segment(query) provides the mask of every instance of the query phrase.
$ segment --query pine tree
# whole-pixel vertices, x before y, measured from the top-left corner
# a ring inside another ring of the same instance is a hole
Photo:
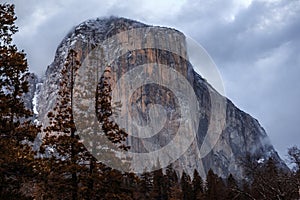
[[[183,197],[183,196],[179,179],[176,173],[172,167],[172,164],[166,168],[166,172],[165,177],[166,187],[167,199],[171,200],[175,200],[182,199]]]
[[[98,119],[102,126],[102,129],[105,135],[112,143],[116,144],[119,149],[126,150],[130,149],[130,147],[124,144],[128,135],[124,130],[119,127],[117,123],[114,122],[112,118],[113,114],[117,114],[117,110],[120,106],[119,104],[115,105],[112,105],[111,101],[112,99],[111,94],[112,96],[111,82],[110,84],[111,78],[111,67],[107,66],[104,71],[104,72],[103,76],[101,76],[99,84],[98,83],[96,98],[97,98],[96,103],[96,110]]]
[[[169,188],[168,193],[168,199],[171,200],[179,200],[183,199],[183,193],[179,182],[177,182]]]
[[[46,133],[41,148],[41,152],[48,154],[43,160],[53,167],[47,176],[53,180],[52,187],[58,189],[53,193],[60,195],[59,191],[63,189],[70,192],[65,194],[66,196],[70,195],[70,199],[77,200],[80,192],[78,174],[86,174],[87,168],[85,165],[91,158],[91,156],[84,146],[80,141],[80,137],[76,134],[76,129],[74,121],[74,117],[72,112],[74,77],[75,72],[80,67],[80,63],[77,59],[77,54],[75,50],[71,49],[68,54],[64,67],[62,70],[62,81],[60,84],[60,91],[58,92],[59,96],[54,111],[48,113],[49,122],[49,126],[45,128],[44,132]]]
[[[153,188],[151,192],[151,199],[158,200],[162,200],[167,199],[167,193],[166,188],[167,190],[166,183],[163,173],[162,169],[161,168],[152,172],[153,174]]]
[[[192,198],[194,199],[201,200],[199,199],[204,199],[203,182],[203,181],[199,174],[197,170],[195,169],[194,171],[192,185],[193,191]]]
[[[44,160],[48,165],[52,166],[52,170],[45,172],[47,176],[51,177],[53,180],[52,184],[55,189],[54,193],[60,195],[59,191],[63,188],[71,192],[66,194],[69,198],[76,199],[83,195],[89,199],[93,198],[92,194],[97,191],[103,195],[103,190],[98,190],[95,186],[103,185],[102,182],[105,178],[105,174],[114,170],[109,170],[100,164],[87,149],[97,154],[101,154],[101,150],[94,151],[96,146],[103,146],[99,137],[107,137],[112,144],[108,144],[110,148],[100,148],[110,152],[108,159],[112,162],[116,162],[121,163],[120,159],[114,156],[113,148],[117,148],[125,150],[130,148],[123,143],[126,140],[127,134],[123,129],[120,129],[118,125],[114,123],[111,117],[116,106],[111,104],[111,91],[109,79],[110,72],[108,68],[100,79],[96,92],[96,103],[95,107],[97,118],[104,134],[98,133],[99,129],[91,127],[94,131],[85,136],[92,141],[92,146],[84,146],[76,132],[73,113],[73,104],[74,77],[80,65],[76,51],[71,49],[68,54],[62,73],[62,79],[60,86],[59,96],[55,107],[53,111],[48,113],[49,122],[49,126],[45,128],[44,132],[46,133],[41,148],[41,153],[52,154],[45,157]],[[88,123],[93,127],[96,123],[83,121],[79,123]],[[47,180],[47,185],[51,184]],[[112,173],[114,176],[118,173]],[[105,169],[105,173],[101,170]],[[55,186],[62,185],[59,187]],[[94,74],[95,72],[90,72]],[[102,155],[107,155],[107,153]]]
[[[151,199],[151,197],[150,197],[153,186],[153,177],[151,173],[149,172],[143,172],[145,173],[141,174],[141,179],[139,183],[139,189],[138,189],[141,194],[143,200],[144,199]]]
[[[224,199],[225,190],[225,186],[223,180],[214,173],[212,169],[210,169],[207,174],[206,187],[206,199],[211,200]]]
[[[0,4],[0,149],[1,153],[0,158],[0,198],[13,199],[19,199],[24,198],[24,195],[31,196],[27,193],[22,191],[31,180],[34,173],[34,153],[31,148],[30,144],[34,139],[38,131],[38,127],[35,126],[31,120],[32,112],[26,108],[22,99],[24,94],[28,92],[28,84],[27,80],[29,75],[28,70],[28,64],[23,51],[19,51],[16,46],[12,42],[12,35],[17,32],[17,28],[14,24],[16,19],[14,11],[14,5],[6,4]]]
[[[140,195],[141,196],[138,189],[140,180],[138,176],[135,173],[131,172],[130,173],[126,172],[128,173],[123,173],[124,186],[124,190],[126,194],[130,195],[132,199],[140,199]]]
[[[103,172],[103,183],[102,192],[104,196],[104,199],[111,200],[109,199],[122,200],[127,200],[132,199],[132,191],[128,188],[128,184],[132,184],[126,181],[127,176],[119,171],[114,169],[106,168],[108,169]]]
[[[226,195],[226,199],[236,199],[241,195],[239,191],[238,185],[232,174],[230,174],[227,179],[227,184],[226,191],[227,189]]]
[[[181,180],[180,182],[183,195],[183,199],[190,200],[194,199],[192,197],[192,187],[190,177],[183,171],[182,175]]]

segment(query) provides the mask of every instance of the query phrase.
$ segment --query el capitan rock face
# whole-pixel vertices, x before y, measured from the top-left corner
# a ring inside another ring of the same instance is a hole
[[[225,177],[231,173],[237,177],[242,177],[242,170],[237,161],[248,152],[262,155],[264,159],[272,157],[279,163],[284,164],[271,144],[264,130],[257,121],[248,114],[240,110],[229,100],[219,94],[199,75],[193,70],[193,66],[181,55],[188,57],[185,45],[185,36],[180,32],[173,29],[149,26],[129,19],[111,17],[104,19],[88,20],[75,27],[62,41],[57,50],[53,63],[48,68],[42,86],[39,88],[37,109],[39,123],[44,127],[48,125],[47,113],[53,109],[57,100],[61,77],[61,71],[69,50],[74,48],[78,53],[78,58],[82,63],[87,55],[99,44],[103,45],[103,52],[111,52],[112,57],[118,50],[113,46],[120,41],[127,41],[141,48],[129,51],[115,58],[109,67],[111,72],[111,86],[114,87],[119,79],[127,72],[141,65],[151,65],[151,63],[158,63],[157,68],[149,68],[142,73],[154,74],[159,73],[160,65],[169,66],[184,76],[192,87],[196,95],[198,108],[197,119],[199,126],[195,139],[186,151],[171,165],[180,172],[185,171],[192,176],[194,168],[200,171],[202,177],[211,168],[219,175]],[[150,122],[159,124],[161,122],[149,118],[149,104],[160,104],[167,110],[167,121],[159,133],[143,139],[137,137],[129,136],[127,142],[132,152],[143,153],[154,151],[166,145],[173,139],[180,124],[176,120],[182,113],[178,108],[180,103],[178,99],[167,86],[163,87],[156,84],[148,84],[137,88],[129,98],[131,103],[130,112],[137,123],[143,126]],[[225,106],[224,115],[224,125],[216,143],[204,158],[199,158],[199,151],[209,130],[212,105],[212,94],[223,101]],[[170,51],[159,49],[143,48],[148,45],[157,42],[142,36],[149,31],[154,31],[160,29],[160,37],[165,45],[173,46],[180,54],[175,54]],[[133,39],[124,37],[107,42],[107,38],[122,32],[143,27],[140,37]],[[171,74],[161,73],[162,79],[167,81]],[[184,88],[180,88],[178,95],[184,95]],[[121,93],[129,89],[124,86],[120,88]]]

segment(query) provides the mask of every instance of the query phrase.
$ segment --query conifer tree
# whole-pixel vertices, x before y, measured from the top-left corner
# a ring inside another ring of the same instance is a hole
[[[192,184],[193,194],[192,198],[195,199],[204,199],[203,182],[203,181],[199,174],[197,170],[195,169],[194,171]]]
[[[82,195],[92,198],[91,194],[97,189],[93,187],[100,184],[104,180],[105,174],[103,171],[105,169],[106,173],[111,172],[95,159],[81,142],[79,137],[76,133],[76,128],[74,122],[73,109],[73,101],[74,77],[80,65],[76,51],[71,49],[68,54],[62,73],[62,79],[60,86],[59,96],[54,110],[48,113],[49,122],[49,126],[44,129],[46,135],[41,150],[42,153],[48,148],[47,154],[53,154],[44,159],[51,166],[56,163],[52,170],[48,175],[52,174],[52,177],[57,177],[53,184],[58,181],[67,182],[64,186],[57,188],[59,190],[65,187],[69,192],[73,199],[77,199]],[[88,137],[100,136],[104,136],[119,148],[127,151],[129,147],[123,143],[126,139],[127,133],[116,124],[111,118],[115,107],[111,103],[111,91],[109,79],[110,72],[108,68],[100,79],[96,92],[96,103],[95,107],[97,118],[101,126],[104,135],[97,133],[89,133]],[[100,145],[99,141],[91,140],[93,144],[90,149]],[[121,162],[116,156],[110,155],[108,159],[115,161]],[[70,178],[58,178],[63,174],[69,174]],[[103,194],[102,189],[97,191]],[[86,122],[92,125],[94,123]],[[112,175],[118,175],[116,172]],[[94,137],[98,140],[100,138]],[[50,149],[53,153],[49,152]],[[91,72],[95,74],[97,72]]]
[[[124,191],[129,195],[130,193],[131,198],[134,199],[140,199],[141,196],[139,192],[139,184],[140,180],[138,176],[135,173],[131,172],[126,172],[128,173],[123,173],[124,187]]]
[[[190,177],[183,171],[181,179],[181,187],[183,195],[183,199],[190,200],[192,200],[192,187]]]
[[[59,190],[63,188],[67,191],[65,195],[74,200],[78,199],[79,193],[80,191],[78,174],[83,174],[88,169],[84,164],[90,159],[90,155],[82,143],[81,143],[77,134],[72,111],[73,96],[74,78],[74,74],[81,64],[77,59],[77,53],[75,50],[71,49],[68,53],[67,59],[61,73],[62,77],[58,94],[57,103],[53,111],[48,113],[49,122],[49,126],[45,128],[44,132],[46,133],[41,148],[42,153],[48,149],[45,154],[48,154],[44,160],[52,166],[51,172],[47,175],[53,179],[52,188],[58,187],[55,193],[59,194]]]
[[[153,177],[151,173],[149,172],[145,172],[141,175],[141,179],[139,185],[139,190],[142,195],[141,194],[143,200],[144,199],[151,199],[151,197],[150,197],[153,186]]]
[[[112,118],[113,114],[117,114],[117,110],[120,106],[119,104],[115,105],[112,105],[111,100],[112,102],[112,96],[111,82],[110,84],[111,78],[111,67],[107,66],[104,71],[104,74],[101,76],[100,81],[97,88],[96,101],[96,110],[98,119],[102,126],[102,129],[105,135],[112,143],[116,144],[119,149],[126,150],[130,149],[130,147],[124,144],[128,135],[125,131],[125,130],[120,128],[118,124],[114,122]]]
[[[33,141],[38,131],[38,127],[35,126],[32,121],[32,112],[25,107],[23,99],[24,94],[28,92],[28,84],[27,80],[29,75],[27,61],[24,52],[19,50],[12,42],[12,36],[18,30],[14,23],[16,19],[14,11],[14,5],[6,4],[0,4],[0,153],[0,198],[12,199],[25,198],[21,191],[29,182],[34,174],[34,154],[29,144]],[[24,195],[31,196],[28,193]]]
[[[128,184],[126,181],[127,176],[119,171],[114,169],[108,168],[102,172],[102,184],[101,193],[103,196],[103,198],[109,200],[109,199],[122,200],[127,200],[132,199],[132,189],[131,191],[128,187],[127,188]]]
[[[170,200],[174,200],[183,199],[183,192],[181,188],[180,182],[178,180],[178,178],[176,182],[173,183],[175,184],[170,185],[169,189],[167,191],[168,199]],[[176,173],[175,174],[176,176]],[[176,177],[177,179],[177,176]]]
[[[210,169],[207,174],[206,185],[206,199],[210,200],[223,199],[224,197],[225,190],[225,186],[221,178],[216,175],[213,171],[214,170]]]
[[[167,193],[166,188],[167,190],[166,183],[163,173],[162,169],[161,168],[152,172],[153,174],[153,187],[151,193],[151,199],[160,200],[168,199],[167,198]]]
[[[232,174],[230,174],[227,179],[227,185],[226,190],[227,190],[226,194],[226,198],[229,199],[237,199],[241,194],[240,195],[238,185]]]
[[[178,177],[176,173],[172,167],[172,164],[171,164],[167,166],[166,171],[165,177],[166,189],[167,199],[180,199],[182,198],[181,194],[182,195],[181,187],[180,186]]]

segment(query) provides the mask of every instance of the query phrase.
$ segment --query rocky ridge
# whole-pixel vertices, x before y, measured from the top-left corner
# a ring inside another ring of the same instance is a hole
[[[260,154],[262,160],[271,157],[280,165],[284,165],[271,143],[264,129],[260,126],[259,122],[248,114],[237,108],[231,101],[220,95],[199,75],[193,70],[193,66],[186,60],[179,56],[167,51],[154,49],[145,49],[141,48],[136,50],[130,51],[120,56],[112,62],[111,66],[112,70],[112,80],[111,84],[115,85],[118,79],[128,71],[142,64],[158,63],[170,66],[180,72],[188,81],[192,85],[199,103],[199,128],[195,139],[185,153],[171,165],[179,172],[185,171],[192,176],[194,168],[198,170],[203,177],[210,168],[221,177],[227,177],[230,173],[240,178],[243,177],[243,170],[238,164],[238,160],[249,152],[253,154]],[[65,62],[67,52],[71,49],[75,49],[78,53],[78,59],[83,61],[96,45],[104,42],[106,39],[123,31],[139,28],[146,28],[159,29],[166,33],[164,37],[166,42],[175,42],[179,44],[180,51],[185,55],[187,50],[184,47],[184,34],[174,29],[149,26],[136,21],[123,18],[112,17],[86,21],[73,28],[63,40],[57,49],[53,63],[48,67],[42,84],[38,84],[35,78],[32,78],[31,85],[40,85],[36,97],[37,103],[35,107],[38,121],[44,127],[48,124],[47,113],[53,109],[56,102],[62,76],[60,72]],[[133,113],[136,113],[135,118],[140,124],[145,124],[149,123],[148,109],[147,105],[152,103],[161,104],[173,115],[168,116],[171,122],[173,117],[178,115],[178,101],[167,88],[159,87],[155,85],[148,84],[139,88],[133,95],[131,102]],[[219,98],[224,100],[226,106],[225,115],[225,124],[218,140],[210,152],[203,159],[199,158],[198,150],[201,146],[209,127],[212,106],[211,103],[211,92]],[[127,143],[132,147],[131,151],[141,153],[150,151],[154,151],[168,144],[174,136],[172,133],[179,126],[175,121],[170,125],[165,125],[162,131],[150,138],[142,139],[138,139],[134,137],[129,137]],[[153,41],[140,39],[132,41],[138,46],[142,46]],[[113,48],[109,44],[103,49],[111,52],[115,52]],[[34,105],[27,102],[28,106],[33,109]],[[34,95],[26,97],[29,99],[34,99]],[[146,73],[156,73],[155,71]],[[126,90],[126,87],[120,90]]]

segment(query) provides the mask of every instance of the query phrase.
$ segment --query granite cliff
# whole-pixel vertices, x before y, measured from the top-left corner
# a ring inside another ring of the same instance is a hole
[[[173,29],[146,25],[129,19],[111,17],[86,21],[73,28],[63,40],[57,49],[53,63],[48,67],[41,85],[33,76],[31,85],[38,85],[37,95],[30,95],[29,99],[38,99],[35,108],[29,101],[27,106],[36,109],[38,123],[45,127],[48,123],[47,113],[53,109],[57,100],[61,77],[61,70],[65,62],[68,50],[73,49],[78,52],[78,59],[82,62],[95,47],[100,44],[104,52],[112,52],[110,56],[116,57],[110,64],[112,86],[116,85],[118,80],[127,72],[144,64],[158,63],[158,66],[142,72],[152,74],[159,73],[160,65],[170,66],[185,77],[194,90],[197,100],[197,106],[200,110],[197,114],[199,126],[195,138],[185,153],[171,164],[179,172],[185,171],[191,175],[194,169],[198,169],[202,176],[211,168],[219,175],[225,177],[231,173],[240,178],[243,176],[243,170],[238,164],[239,159],[249,153],[261,155],[262,160],[271,157],[279,164],[285,165],[270,142],[266,133],[257,120],[239,109],[229,100],[218,93],[208,82],[195,72],[191,63],[180,55],[188,56],[185,47],[185,35]],[[154,151],[166,145],[172,140],[179,125],[174,119],[182,114],[178,108],[178,100],[169,88],[152,84],[148,84],[138,88],[130,97],[130,112],[134,114],[133,118],[141,125],[149,123],[149,104],[161,104],[167,111],[167,119],[173,123],[165,123],[159,133],[147,138],[128,137],[127,144],[132,147],[130,151],[140,153]],[[224,103],[225,107],[224,114],[224,124],[216,142],[205,156],[199,156],[199,150],[203,144],[205,137],[210,131],[212,113],[212,95]],[[143,36],[149,32],[158,30],[160,37],[166,46],[175,46],[180,54],[176,54],[169,50],[144,48],[157,41]],[[136,49],[120,54],[114,53],[120,51],[113,45],[119,41],[135,44]],[[119,33],[137,28],[141,37],[130,39],[126,34],[112,41],[106,40]],[[163,79],[169,80],[170,74],[163,73]],[[119,90],[124,92],[129,89],[124,86]],[[161,123],[153,118],[151,123]],[[182,87],[177,95],[181,96],[180,91],[184,92]]]

